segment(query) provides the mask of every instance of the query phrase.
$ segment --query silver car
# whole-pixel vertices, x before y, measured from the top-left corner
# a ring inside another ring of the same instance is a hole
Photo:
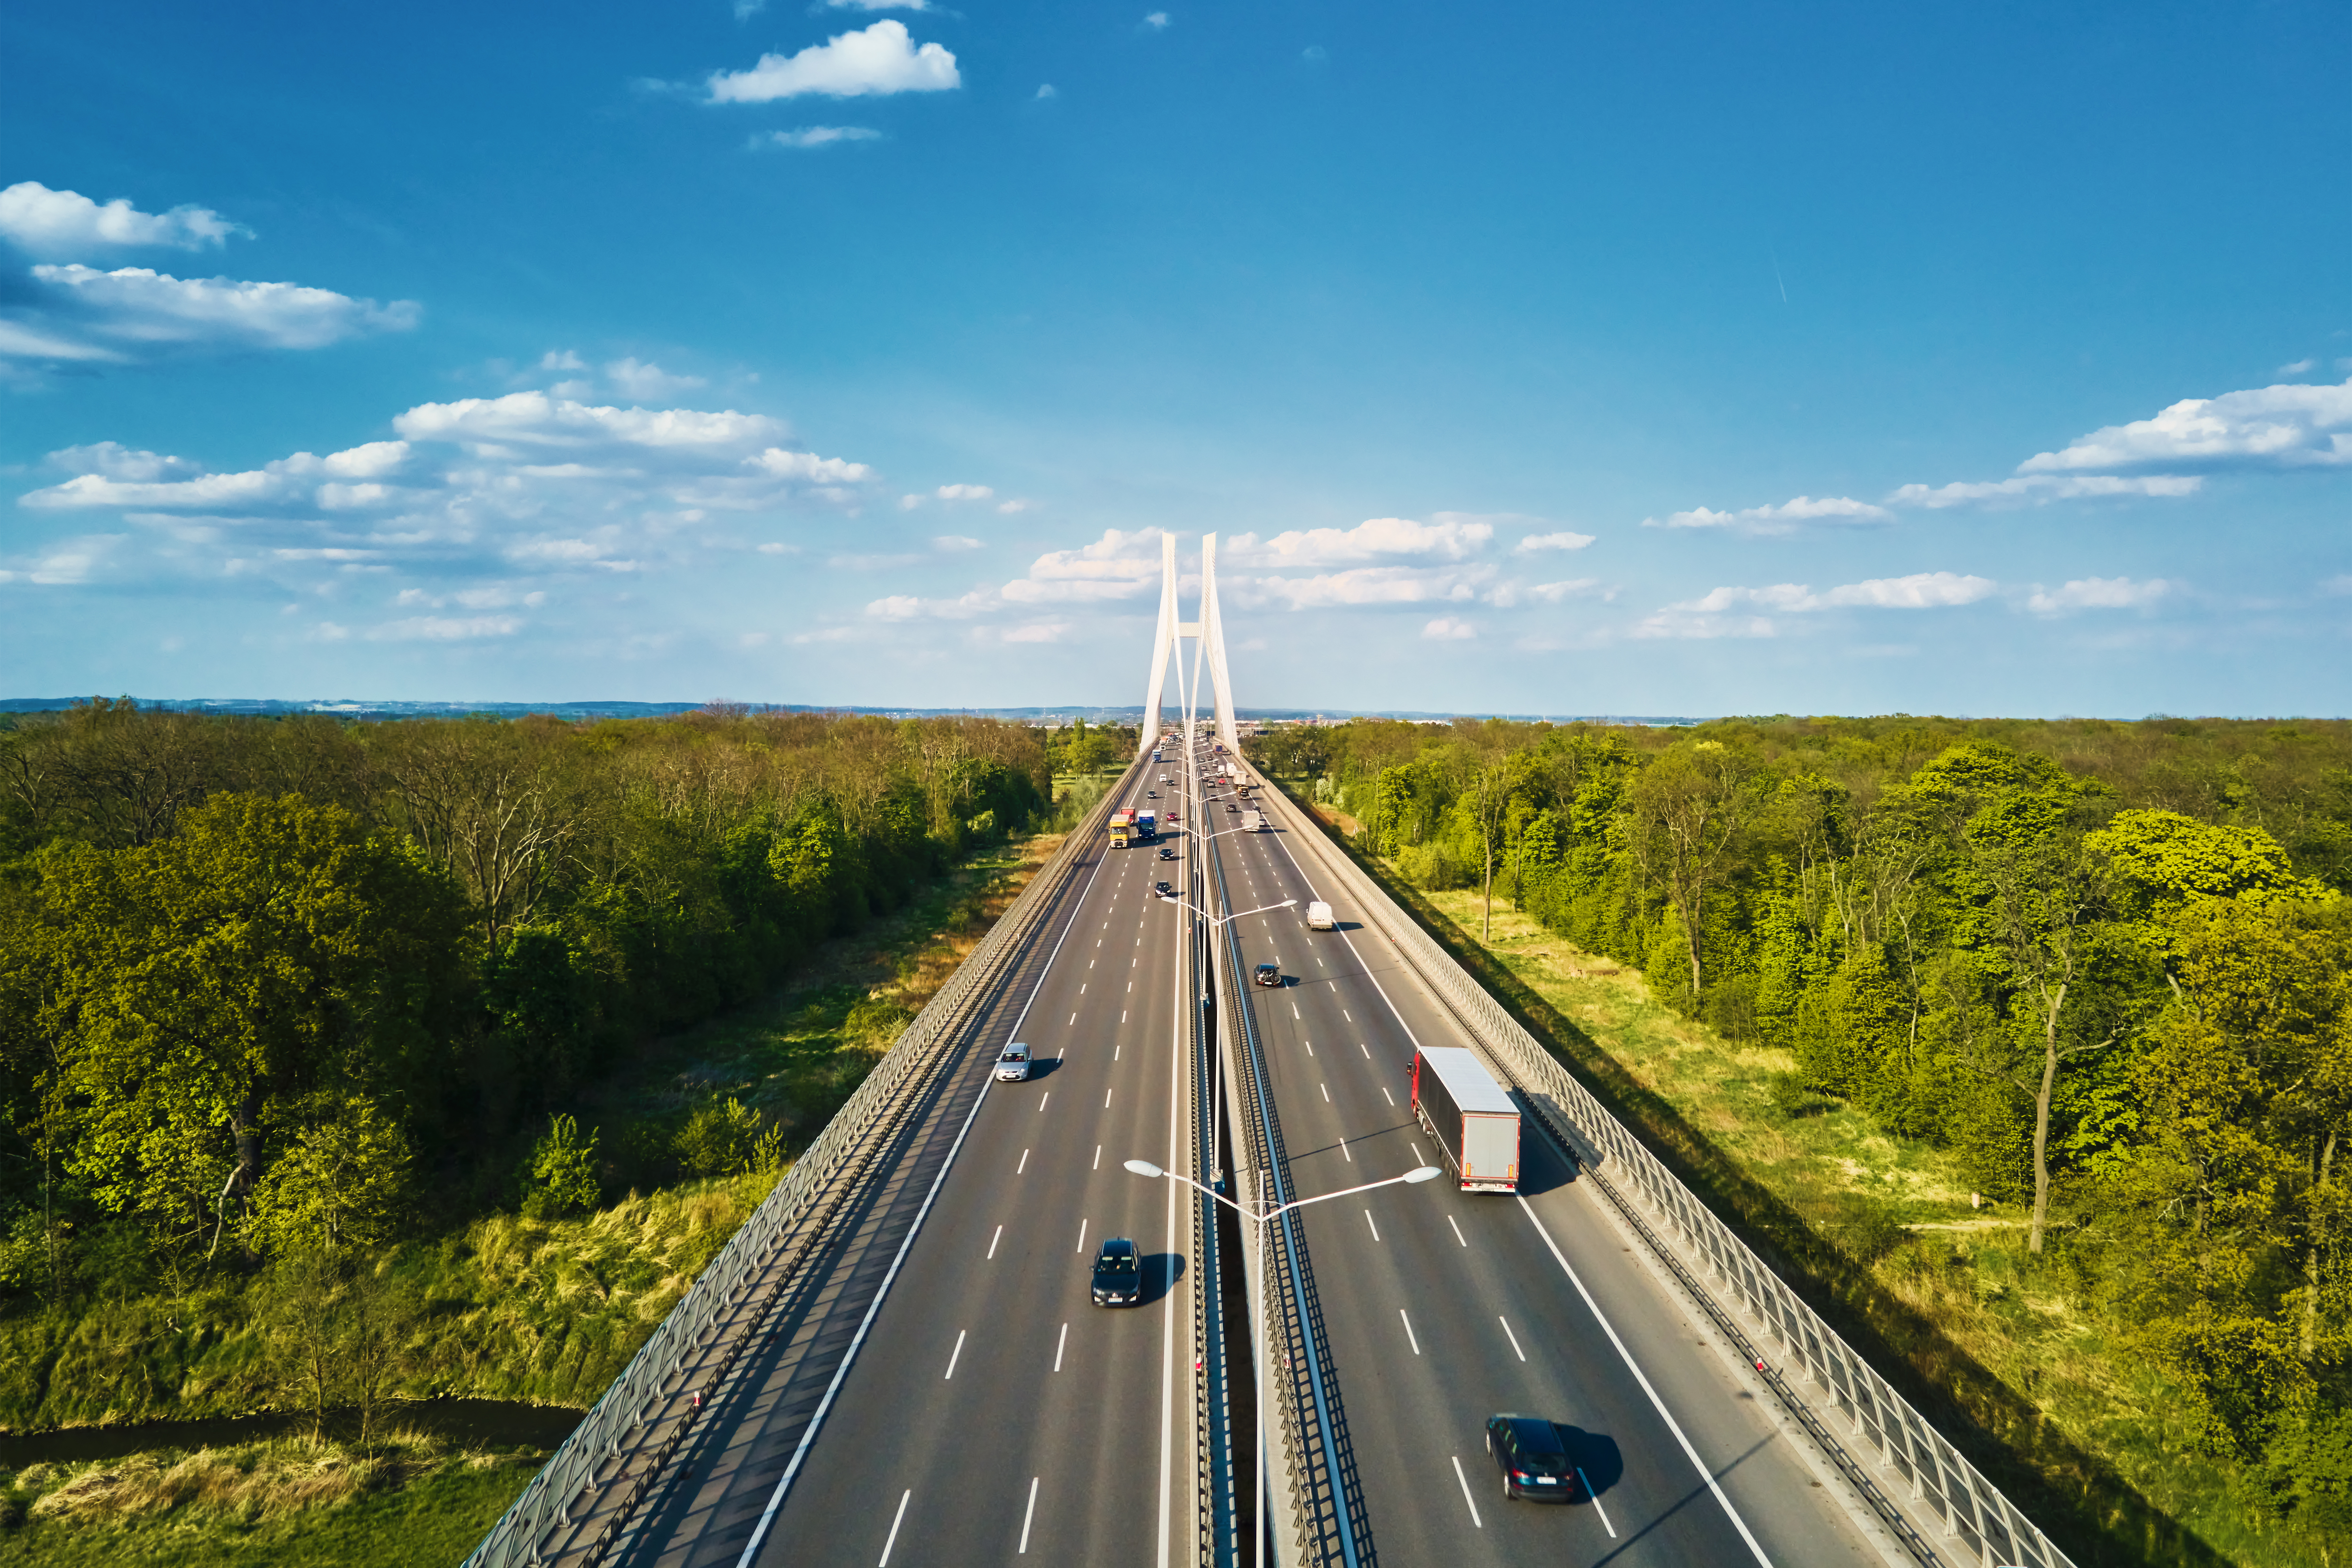
[[[1029,1046],[1016,1042],[1005,1046],[996,1063],[995,1075],[1000,1081],[1025,1081],[1030,1076],[1033,1060]]]

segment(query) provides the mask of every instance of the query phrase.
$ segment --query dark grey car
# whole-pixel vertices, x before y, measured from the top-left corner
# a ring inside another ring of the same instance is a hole
[[[1092,1301],[1097,1306],[1132,1306],[1140,1302],[1142,1281],[1139,1256],[1135,1242],[1126,1238],[1112,1238],[1103,1241],[1092,1268]]]
[[[1574,1501],[1577,1475],[1557,1426],[1547,1419],[1507,1413],[1491,1416],[1486,1424],[1486,1446],[1501,1469],[1504,1494],[1507,1499]]]

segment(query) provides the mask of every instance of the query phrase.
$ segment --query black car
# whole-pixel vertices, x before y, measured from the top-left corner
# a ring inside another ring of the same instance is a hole
[[[1092,1268],[1092,1300],[1097,1306],[1136,1306],[1140,1300],[1142,1283],[1139,1252],[1134,1241],[1125,1238],[1112,1238],[1103,1241]]]
[[[1566,1445],[1554,1423],[1542,1418],[1507,1413],[1492,1415],[1486,1423],[1486,1446],[1501,1471],[1505,1499],[1571,1501],[1576,1492],[1577,1473],[1566,1451]]]
[[[1171,886],[1168,881],[1162,880],[1155,883],[1155,892],[1163,899],[1172,897]]]
[[[1159,853],[1159,858],[1163,860],[1172,860],[1176,858],[1175,851],[1171,847],[1162,847]]]
[[[1279,987],[1283,984],[1283,976],[1277,965],[1271,963],[1260,963],[1255,967],[1253,977],[1254,984],[1260,986]]]

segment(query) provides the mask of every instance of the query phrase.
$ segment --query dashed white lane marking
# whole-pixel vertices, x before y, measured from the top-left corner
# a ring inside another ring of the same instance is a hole
[[[1128,1010],[1123,1009],[1121,1018],[1122,1026],[1128,1021],[1129,1016]]]
[[[960,1331],[942,1380],[951,1380],[961,1349],[966,1338],[967,1331]]]
[[[1367,1208],[1363,1211],[1373,1238],[1377,1243],[1381,1239],[1370,1210]]]
[[[1328,1090],[1328,1084],[1318,1083],[1318,1087],[1327,1103],[1330,1102],[1330,1097]]]
[[[1447,1218],[1449,1226],[1453,1228],[1458,1241],[1463,1247],[1466,1248],[1467,1244],[1453,1216],[1448,1214]]]
[[[1074,1026],[1076,1021],[1076,1014],[1074,1010],[1070,1016],[1069,1024]]]
[[[995,1229],[986,1256],[988,1259],[992,1260],[1001,1239],[1003,1226],[1000,1224]]]
[[[1622,1342],[1551,1236],[1523,1196],[1517,1196],[1518,1203],[1642,1388],[1762,1568],[1772,1568],[1772,1564],[1716,1479]]]
[[[1050,1100],[1050,1095],[1051,1091],[1046,1091],[1041,1099],[1039,1109],[1042,1113],[1046,1104]]]
[[[1025,1170],[1025,1162],[1032,1150],[1024,1148],[1019,1163],[1016,1167],[1016,1175],[1023,1173]]]
[[[911,1495],[911,1488],[903,1492],[877,1564],[877,1568],[887,1568],[901,1524]]]
[[[1068,1324],[1066,1321],[1062,1326],[1058,1339],[1055,1357],[1053,1370],[1057,1373],[1062,1368],[1067,1333]]]
[[[1404,1310],[1400,1308],[1400,1318],[1402,1322],[1413,1352],[1418,1357],[1421,1353],[1417,1341],[1408,1316]]]
[[[1370,1059],[1368,1047],[1364,1043],[1360,1041],[1360,1048],[1367,1060]]]
[[[1296,1001],[1294,1001],[1294,1018],[1297,1020],[1301,1016]]]
[[[1096,1149],[1093,1164],[1093,1168],[1098,1171],[1102,1145],[1098,1144]]]
[[[1343,1007],[1343,1016],[1348,1022],[1352,1023],[1352,1016],[1349,1010]]]
[[[1483,1523],[1469,1488],[1458,1457],[1454,1456],[1453,1462],[1462,1491],[1472,1516],[1475,1527],[1483,1529]]]
[[[1074,1251],[1083,1252],[1086,1234],[1088,1225],[1087,1217],[1082,1217],[1081,1224],[1078,1230],[1078,1240]]]
[[[1589,1499],[1592,1502],[1612,1540],[1617,1538],[1617,1534],[1590,1481],[1579,1467],[1577,1472],[1580,1481],[1583,1486]]]
[[[1116,1061],[1119,1059],[1123,1047],[1119,1045],[1115,1044],[1114,1054],[1114,1060]]]
[[[1517,1357],[1523,1363],[1527,1362],[1527,1358],[1507,1320],[1498,1315],[1498,1319]]]
[[[1107,1089],[1106,1093],[1105,1105],[1105,1109],[1108,1108],[1111,1102],[1112,1089]]]
[[[1026,1554],[1039,1482],[1039,1478],[1034,1477],[1024,1514],[1024,1525],[1017,1554]]]
[[[1345,1139],[1341,1137],[1339,1143],[1345,1158],[1349,1163],[1352,1163],[1352,1154]]]
[[[1080,993],[1081,996],[1084,994],[1087,987],[1086,984],[1082,984]]]
[[[1308,1055],[1312,1058],[1315,1054],[1312,1049],[1311,1041],[1303,1041],[1306,1047]]]
[[[1393,1099],[1386,1086],[1382,1084],[1381,1090],[1389,1105],[1393,1107],[1394,1103]]]

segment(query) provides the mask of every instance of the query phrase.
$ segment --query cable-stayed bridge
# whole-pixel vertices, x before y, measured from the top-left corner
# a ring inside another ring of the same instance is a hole
[[[1829,1565],[2006,1563],[2066,1568],[2066,1559],[1665,1171],[1311,822],[1255,780],[1240,758],[1211,534],[1202,542],[1196,619],[1181,618],[1175,540],[1168,539],[1139,754],[477,1551],[473,1563],[747,1568],[753,1564],[1392,1564]],[[1515,1194],[1412,1177],[1446,1160],[1409,1108],[1417,1050],[1468,1049],[1523,1112]],[[1487,1418],[1507,1412],[1554,1423],[1576,1474],[1560,1507],[1511,1500],[1487,1445]],[[1107,1239],[1135,1244],[1139,1300],[1097,1306],[1091,1264]],[[1154,811],[1158,836],[1114,849],[1113,812]],[[1034,1059],[1026,1078],[997,1071],[1014,1041]],[[1307,905],[1330,904],[1336,930],[1308,929]]]

